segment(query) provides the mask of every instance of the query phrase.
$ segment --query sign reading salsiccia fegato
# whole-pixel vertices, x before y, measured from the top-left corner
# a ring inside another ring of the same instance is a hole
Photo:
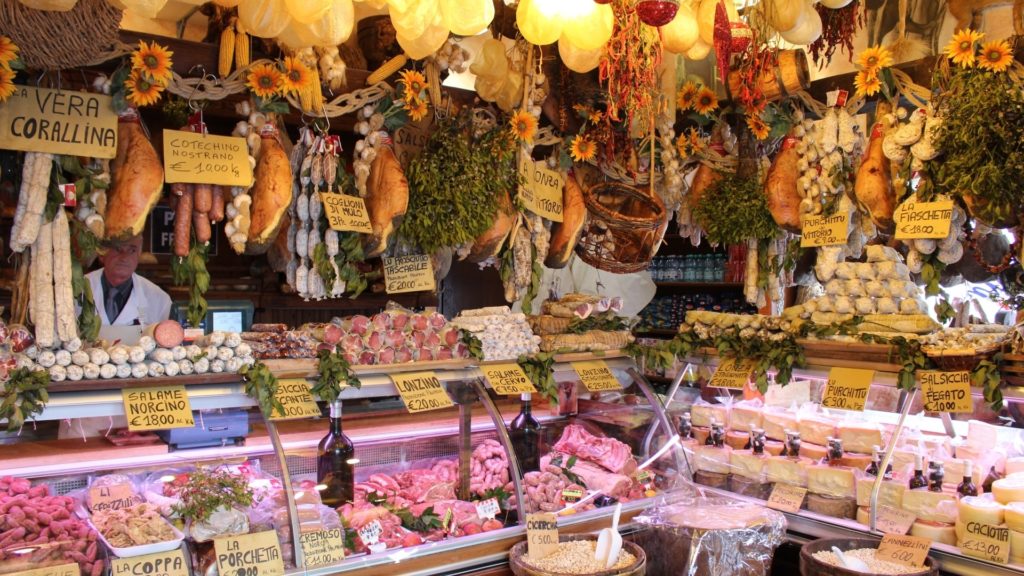
[[[113,159],[116,154],[117,130],[117,116],[113,109],[111,96],[77,91],[18,86],[6,102],[0,104],[0,148],[15,150]]]

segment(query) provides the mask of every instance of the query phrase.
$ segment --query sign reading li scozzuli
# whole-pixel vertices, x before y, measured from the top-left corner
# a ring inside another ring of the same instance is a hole
[[[57,90],[16,85],[14,92],[6,102],[0,104],[0,148],[32,152],[38,152],[104,158],[114,158],[116,154],[117,130],[117,116],[113,110],[111,96],[68,90]]]

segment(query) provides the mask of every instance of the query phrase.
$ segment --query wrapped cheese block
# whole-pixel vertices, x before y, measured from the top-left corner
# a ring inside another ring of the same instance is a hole
[[[1004,519],[1007,526],[1014,530],[1024,531],[1024,502],[1012,502],[1005,505],[1004,512]],[[1024,548],[1019,552],[1024,556]]]
[[[856,491],[856,483],[854,474],[852,470],[838,467],[823,465],[813,465],[806,468],[807,478],[807,489],[812,493],[840,498],[848,498],[855,501]]]
[[[912,524],[909,534],[916,537],[926,538],[936,542],[952,546],[957,545],[957,538],[954,524],[949,523],[933,522],[919,519]]]
[[[800,455],[816,462],[821,460],[827,457],[827,448],[821,445],[803,442],[800,449]]]
[[[880,506],[884,505],[894,508],[901,508],[902,504],[903,495],[906,489],[903,483],[884,479],[880,488],[877,502]],[[870,506],[870,499],[874,484],[875,478],[871,477],[863,477],[856,480],[856,495],[857,505],[865,507]]]
[[[828,444],[828,438],[836,436],[836,426],[834,421],[827,417],[819,415],[801,416],[798,426],[801,438],[806,443],[811,443],[823,446]]]
[[[749,450],[734,450],[730,456],[731,474],[753,480],[760,481],[764,479],[766,465],[769,457],[762,454],[756,454]]]
[[[1010,532],[1010,562],[1014,564],[1024,564],[1024,532],[1011,529]]]
[[[904,490],[901,508],[916,515],[919,519],[933,522],[954,523],[957,517],[956,494],[951,492],[934,492],[924,489]]]
[[[786,430],[797,430],[797,417],[787,412],[765,411],[762,414],[762,427],[765,431],[767,438],[771,440],[786,441]]]
[[[695,466],[697,470],[725,474],[730,473],[730,457],[732,449],[728,447],[702,446],[697,446],[694,451],[695,457]]]
[[[836,518],[855,519],[857,507],[854,497],[838,497],[809,492],[806,498],[806,506],[807,510],[819,514]]]
[[[993,482],[992,487],[992,493],[997,501],[1003,504],[1007,504],[1011,502],[1020,502],[1024,501],[1024,474],[1014,474]]]
[[[772,440],[766,440],[764,449],[765,453],[766,453],[772,456],[781,456],[785,446],[784,442]]]
[[[761,428],[763,422],[762,411],[760,407],[751,406],[740,404],[732,407],[728,421],[730,429],[746,432],[756,428]]]
[[[866,454],[844,453],[843,457],[832,464],[851,468],[858,470],[866,470],[874,458],[870,455]]]
[[[993,525],[1000,525],[1004,523],[1004,506],[996,501],[989,495],[982,496],[970,496],[962,497],[958,503],[958,523],[967,523],[974,522]]]
[[[900,449],[893,450],[892,463],[894,472],[901,474],[913,474],[914,470],[915,460],[918,453],[914,450]],[[927,471],[928,465],[928,459],[925,455],[922,459],[922,469]]]
[[[966,459],[958,458],[951,458],[942,460],[945,473],[944,483],[956,486],[963,480],[968,462],[973,462]],[[972,477],[976,486],[982,486],[984,476],[979,466],[972,466]]]
[[[723,405],[716,404],[696,403],[691,408],[691,421],[694,426],[706,427],[711,425],[713,420],[723,425],[729,421],[729,408]]]
[[[731,430],[726,433],[725,441],[726,445],[736,450],[741,450],[747,447],[750,440],[748,432],[735,430]]]
[[[870,509],[863,506],[857,508],[855,520],[859,523],[865,526],[870,526]]]
[[[994,469],[1001,474],[1006,469],[1006,458],[1003,450],[993,443],[988,445],[974,444],[963,445],[956,448],[956,455],[958,459],[970,460],[974,462],[974,471],[987,473],[990,469]]]
[[[858,453],[871,454],[873,446],[883,446],[887,444],[883,439],[881,426],[874,423],[844,423],[839,425],[838,430],[838,437],[842,441],[844,450]]]
[[[810,464],[809,460],[802,459],[796,460],[786,457],[772,457],[767,460],[765,468],[766,477],[769,482],[783,483],[797,486],[806,487],[807,483],[806,469]]]
[[[693,426],[691,429],[695,440],[697,445],[704,445],[707,439],[710,435],[711,429],[707,426]]]

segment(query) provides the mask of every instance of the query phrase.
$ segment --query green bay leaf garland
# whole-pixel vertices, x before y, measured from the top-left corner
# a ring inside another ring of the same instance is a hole
[[[0,388],[0,419],[7,419],[7,432],[17,432],[26,421],[41,413],[49,399],[48,386],[50,382],[49,374],[42,370],[31,371],[26,368],[18,368],[10,372],[8,380]]]
[[[333,402],[339,397],[343,386],[357,388],[361,388],[361,381],[352,371],[349,362],[336,350],[319,350],[317,359],[318,380],[311,390],[313,394],[328,403]]]
[[[760,240],[773,238],[780,232],[768,209],[767,202],[759,180],[755,177],[743,177],[733,173],[721,173],[719,178],[701,197],[694,210],[694,218],[700,223],[706,238],[713,244],[724,246],[740,244],[751,238]]]
[[[262,361],[258,361],[253,364],[244,366],[238,371],[244,382],[244,391],[251,398],[255,400],[265,418],[271,418],[275,412],[283,417],[285,413],[283,406],[277,397],[279,383],[276,377],[268,367]]]

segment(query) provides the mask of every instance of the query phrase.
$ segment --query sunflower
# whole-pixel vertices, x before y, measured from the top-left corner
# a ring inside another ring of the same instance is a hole
[[[572,139],[570,155],[573,160],[577,162],[585,162],[594,158],[596,154],[597,148],[596,144],[591,140],[581,135],[578,135]]]
[[[411,120],[414,121],[418,121],[424,118],[428,112],[428,105],[425,99],[415,98],[410,100],[406,100],[403,105],[408,112]]]
[[[284,63],[284,71],[282,77],[282,92],[297,94],[307,89],[312,81],[312,74],[309,68],[296,57],[286,57]]]
[[[854,79],[854,84],[857,95],[865,96],[869,96],[877,94],[881,87],[881,82],[876,70],[861,70],[856,75]]]
[[[699,90],[696,84],[692,82],[688,82],[679,88],[676,97],[677,110],[681,111],[685,111],[690,109],[694,106],[695,100]]]
[[[400,74],[400,82],[402,82],[405,88],[404,92],[404,96],[407,101],[418,98],[421,93],[428,88],[428,84],[423,74],[415,70],[403,70]]]
[[[689,137],[686,133],[682,133],[677,139],[675,144],[678,155],[685,158],[689,155],[689,149],[690,141]]]
[[[1009,67],[1013,60],[1013,56],[1009,46],[1005,40],[996,42],[996,41],[985,43],[978,58],[978,65],[983,68],[995,72],[1003,72]]]
[[[518,109],[512,116],[510,120],[510,128],[513,136],[519,140],[523,140],[528,142],[532,141],[534,135],[537,129],[537,119],[526,111],[522,109]]]
[[[689,131],[690,152],[694,155],[698,154],[706,148],[705,142],[700,132],[698,132],[695,128],[691,127]]]
[[[573,110],[576,112],[582,117],[586,118],[591,114],[592,110],[590,107],[584,104],[576,103],[578,104],[573,104]]]
[[[982,39],[985,34],[968,29],[964,29],[955,34],[948,44],[945,51],[947,55],[953,62],[966,68],[974,65],[976,56],[975,51],[976,43]]]
[[[696,95],[693,106],[696,112],[702,115],[708,115],[715,111],[718,107],[718,101],[717,97],[713,91],[706,87],[702,87]]]
[[[18,57],[19,48],[9,37],[0,35],[0,67],[5,67],[10,68],[10,62],[14,60]]]
[[[891,52],[886,48],[879,46],[875,46],[867,49],[860,53],[857,60],[858,65],[867,70],[876,70],[888,67],[893,64],[893,58]]]
[[[278,94],[282,85],[282,74],[275,66],[268,64],[259,64],[252,67],[249,71],[246,84],[254,95],[264,99],[271,98]]]
[[[769,136],[770,130],[770,126],[757,114],[748,114],[746,117],[746,123],[752,134],[759,140],[764,140]]]
[[[0,102],[7,100],[14,92],[16,87],[13,82],[13,80],[15,73],[11,70],[0,65]]]
[[[155,103],[160,99],[162,91],[161,85],[148,79],[141,70],[136,69],[125,79],[124,84],[127,92],[126,96],[128,101],[132,104],[138,107],[150,105]]]
[[[604,110],[596,109],[589,112],[589,121],[594,124],[600,123],[604,118]]]
[[[138,49],[132,55],[132,65],[134,69],[139,71],[143,77],[151,83],[166,86],[172,78],[171,63],[172,52],[153,41],[149,45],[140,40]]]

